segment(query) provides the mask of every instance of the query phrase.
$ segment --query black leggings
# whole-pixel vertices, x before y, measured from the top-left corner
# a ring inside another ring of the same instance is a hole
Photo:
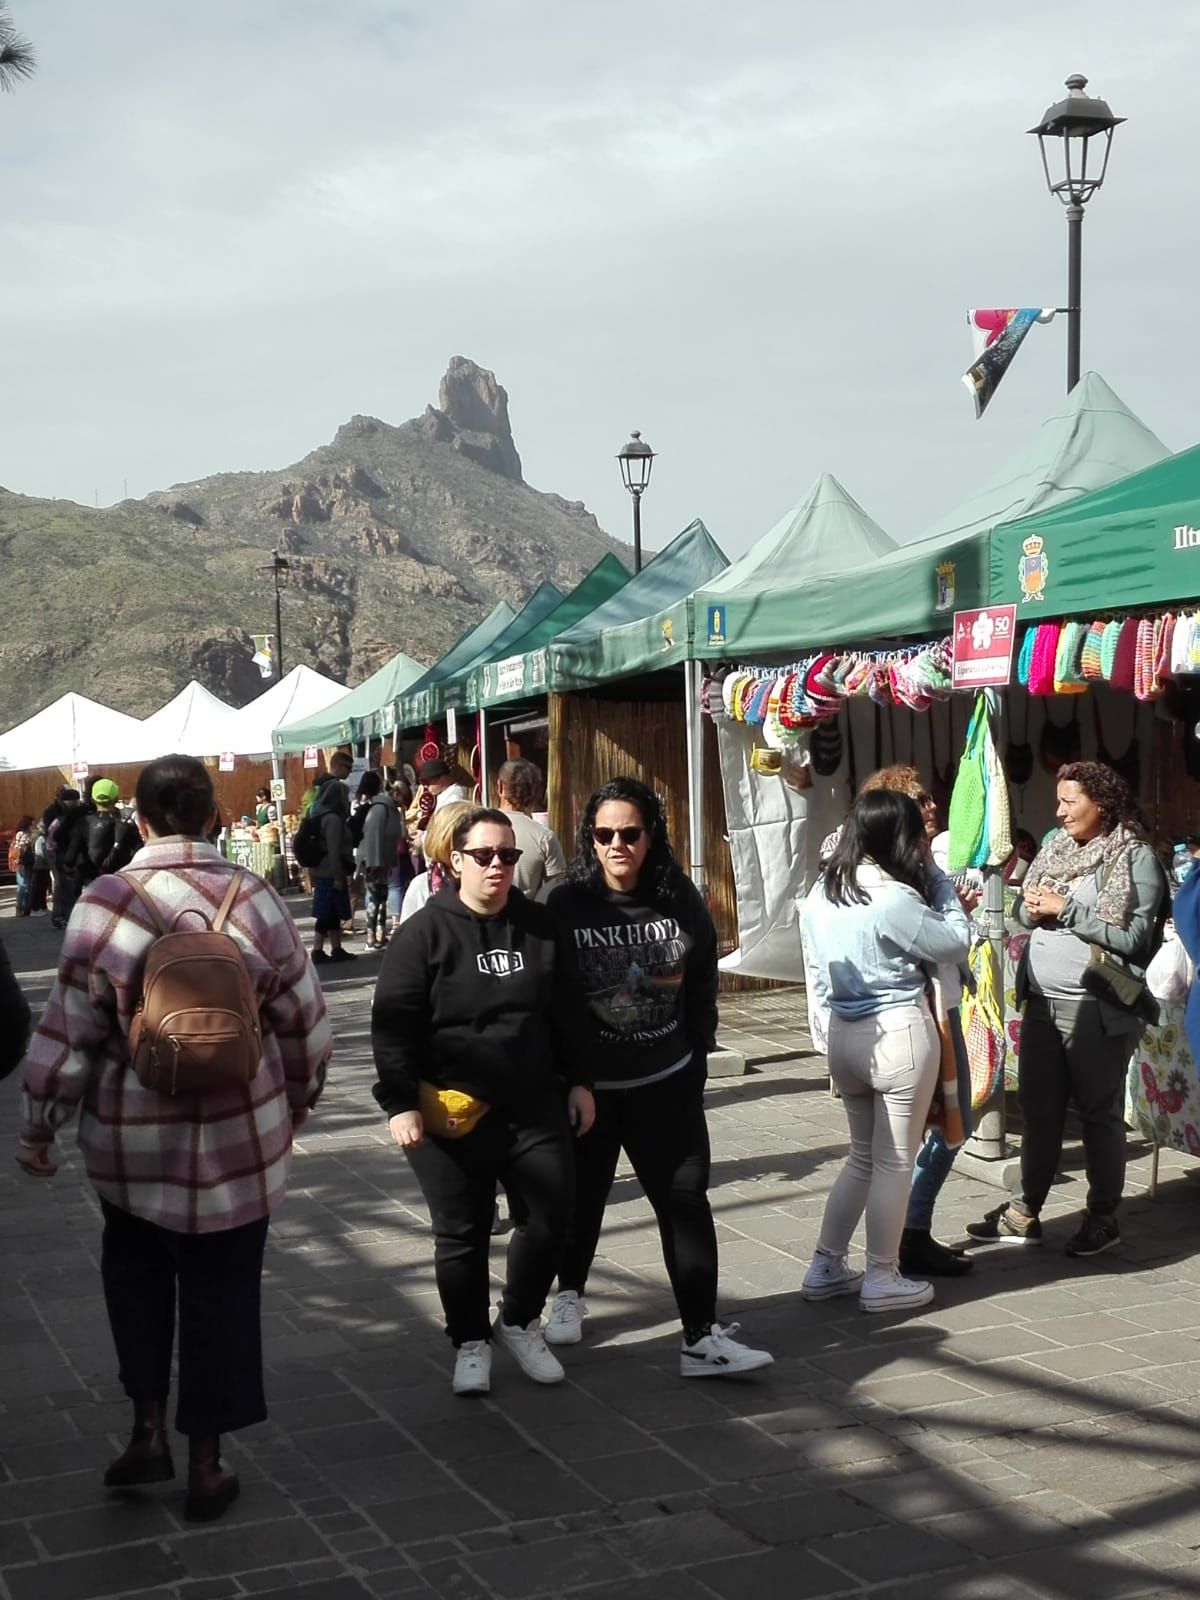
[[[519,1115],[493,1107],[470,1134],[454,1141],[430,1136],[408,1156],[431,1213],[435,1240],[436,1279],[450,1339],[456,1345],[490,1338],[489,1250],[498,1182],[507,1190],[514,1226],[509,1245],[501,1312],[506,1325],[525,1327],[541,1315],[558,1264],[571,1215],[573,1179],[571,1141],[564,1110],[556,1102]]]
[[[715,1318],[718,1268],[717,1241],[708,1197],[710,1146],[703,1104],[705,1068],[699,1062],[654,1084],[626,1090],[596,1090],[596,1121],[591,1131],[576,1143],[576,1217],[559,1272],[560,1287],[583,1293],[598,1244],[606,1206],[621,1150],[625,1151],[657,1218],[665,1262],[684,1330],[694,1334],[706,1329]]]
[[[369,873],[367,884],[367,935],[376,940],[382,940],[388,931],[388,877],[386,870],[382,875]]]
[[[101,1264],[106,1304],[119,1364],[119,1377],[127,1395],[135,1401],[165,1400],[169,1391],[177,1298],[179,1327],[179,1388],[175,1427],[187,1435],[208,1435],[236,1431],[267,1418],[263,1387],[260,1300],[263,1257],[269,1219],[203,1235],[180,1233],[135,1216],[102,1199],[104,1223]]]

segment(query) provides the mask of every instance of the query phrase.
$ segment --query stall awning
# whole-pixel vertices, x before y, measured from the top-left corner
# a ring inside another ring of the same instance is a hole
[[[261,755],[271,752],[274,731],[293,720],[314,715],[344,696],[344,686],[300,663],[255,699],[235,713],[225,731],[226,742],[222,750],[241,755]]]
[[[687,658],[689,635],[687,596],[726,568],[728,560],[700,520],[696,520],[602,605],[554,639],[549,646],[549,687],[556,691],[583,688],[614,679],[660,669]]]
[[[862,568],[896,550],[893,540],[874,522],[835,477],[824,473],[801,499],[739,559],[695,594],[696,655],[710,658],[777,650],[795,642],[796,590],[823,575]]]
[[[441,683],[434,708],[434,715],[447,708],[467,709],[471,702],[470,689],[476,673],[485,663],[508,655],[529,630],[543,621],[557,609],[564,599],[562,592],[548,580],[538,587],[508,624],[469,660]]]
[[[1012,522],[994,531],[991,542],[989,602],[994,603],[1020,603],[1022,621],[1036,621],[1043,616],[1124,609],[1200,598],[1200,446],[1196,446],[1057,508]]]
[[[467,683],[467,705],[469,709],[489,708],[537,695],[545,695],[547,688],[547,646],[555,636],[568,630],[603,604],[630,580],[630,574],[614,554],[608,553],[550,613],[515,640],[502,655],[491,652],[487,660],[472,669]]]
[[[433,691],[443,677],[451,675],[470,660],[508,625],[514,615],[512,607],[501,600],[484,619],[465,631],[441,657],[385,711],[382,732],[389,733],[394,730],[420,726],[430,720]]]
[[[987,604],[989,589],[988,544],[995,525],[1033,508],[1055,506],[1162,458],[1168,450],[1095,373],[1087,375],[1023,450],[978,493],[939,520],[918,539],[866,564],[813,577],[799,572],[778,584],[745,623],[732,597],[724,618],[726,643],[707,644],[701,631],[698,652],[709,657],[781,655],[808,647],[915,637],[948,631],[952,611]]]
[[[274,748],[281,753],[301,750],[309,746],[328,746],[365,738],[377,732],[376,722],[381,719],[383,710],[422,676],[426,669],[403,652],[399,652],[372,675],[322,711],[287,724],[274,731]]]

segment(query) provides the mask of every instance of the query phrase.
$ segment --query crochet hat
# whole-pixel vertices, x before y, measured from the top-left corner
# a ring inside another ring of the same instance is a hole
[[[1111,682],[1117,647],[1121,631],[1122,623],[1116,620],[1105,623],[1101,643],[1101,676],[1104,681]]]
[[[1128,693],[1133,692],[1137,650],[1138,621],[1132,618],[1128,618],[1121,624],[1114,655],[1113,668],[1109,681],[1113,688]]]
[[[1033,648],[1037,632],[1036,627],[1031,626],[1026,629],[1022,641],[1017,663],[1017,680],[1023,686],[1028,687]]]
[[[1038,624],[1031,656],[1028,686],[1030,695],[1048,695],[1054,693],[1054,669],[1060,630],[1056,622]]]
[[[822,722],[812,733],[810,744],[811,758],[813,769],[820,777],[832,777],[841,765],[843,744],[839,723],[835,717]]]
[[[834,656],[828,652],[815,659],[806,676],[805,690],[814,714],[835,714],[840,707],[842,698],[834,683],[833,676]]]
[[[1094,621],[1087,630],[1080,659],[1082,676],[1087,682],[1098,681],[1102,676],[1102,663],[1101,646],[1105,631],[1104,621]]]
[[[1068,621],[1062,626],[1056,651],[1054,673],[1054,693],[1065,694],[1082,692],[1086,687],[1080,668],[1079,660],[1086,636],[1086,625],[1077,621]]]

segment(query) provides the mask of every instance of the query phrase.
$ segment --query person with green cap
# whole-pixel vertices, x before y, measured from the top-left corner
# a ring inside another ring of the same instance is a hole
[[[72,841],[73,851],[67,868],[73,869],[82,889],[104,874],[117,871],[129,864],[141,843],[137,828],[122,817],[117,807],[120,791],[115,780],[103,777],[94,781],[91,788],[92,809],[77,830]]]

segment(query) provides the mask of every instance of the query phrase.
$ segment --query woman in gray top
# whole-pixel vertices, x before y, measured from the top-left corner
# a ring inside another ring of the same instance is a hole
[[[1082,760],[1059,768],[1057,814],[1062,826],[1047,837],[1025,878],[1016,918],[1032,932],[1016,974],[1017,1001],[1023,1008],[1017,1089],[1024,1119],[1020,1191],[967,1230],[976,1240],[1038,1245],[1043,1237],[1039,1215],[1059,1167],[1068,1100],[1074,1100],[1081,1119],[1088,1192],[1086,1217],[1065,1248],[1071,1256],[1094,1256],[1121,1242],[1115,1214],[1122,1196],[1126,1158],[1124,1091],[1129,1058],[1154,1008],[1143,981],[1145,970],[1160,940],[1169,899],[1165,875],[1153,851],[1135,832],[1136,806],[1126,781],[1104,763]]]

